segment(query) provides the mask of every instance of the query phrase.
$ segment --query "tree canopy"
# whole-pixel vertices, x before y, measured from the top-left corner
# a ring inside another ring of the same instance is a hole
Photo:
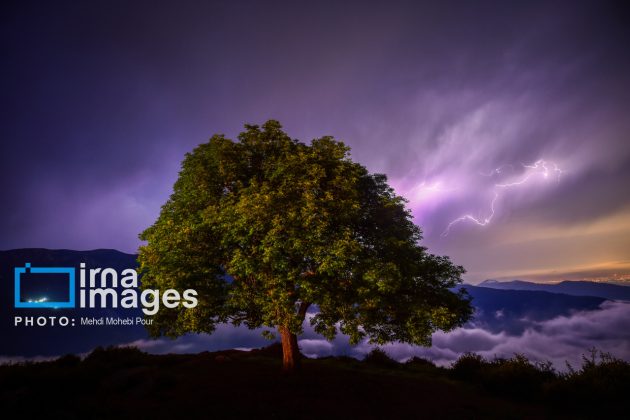
[[[464,290],[455,291],[465,269],[451,263],[448,257],[431,255],[420,243],[421,231],[413,222],[405,200],[389,186],[385,175],[369,173],[365,167],[351,160],[349,147],[329,136],[313,140],[309,146],[289,137],[277,121],[270,120],[261,126],[247,124],[236,142],[218,134],[187,154],[170,198],[164,205],[156,222],[139,236],[148,243],[138,250],[144,288],[195,288],[200,296],[196,308],[164,308],[154,315],[150,331],[154,335],[178,336],[187,332],[212,332],[219,323],[245,324],[249,328],[265,327],[278,330],[282,338],[285,368],[292,369],[299,359],[296,335],[301,333],[307,309],[313,305],[316,311],[309,319],[315,331],[332,340],[339,331],[348,335],[353,344],[365,338],[380,344],[395,341],[427,346],[431,344],[431,334],[437,330],[450,330],[463,324],[472,314],[469,300]]]

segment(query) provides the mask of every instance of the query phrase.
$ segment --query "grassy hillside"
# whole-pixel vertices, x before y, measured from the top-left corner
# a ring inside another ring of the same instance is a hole
[[[190,355],[150,355],[128,348],[97,349],[82,361],[74,356],[66,356],[53,362],[0,366],[0,402],[3,410],[53,418],[251,418],[450,418],[580,418],[611,416],[621,409],[623,394],[627,395],[630,373],[629,364],[612,360],[597,362],[569,375],[559,376],[541,365],[536,366],[520,358],[489,362],[472,355],[463,357],[450,369],[439,368],[424,360],[415,359],[405,364],[396,363],[377,351],[371,354],[363,361],[347,358],[330,358],[304,361],[302,372],[295,374],[285,374],[280,371],[279,347],[273,346],[252,352],[228,351]]]

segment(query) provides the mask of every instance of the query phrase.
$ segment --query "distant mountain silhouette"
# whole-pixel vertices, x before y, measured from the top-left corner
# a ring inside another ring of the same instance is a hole
[[[494,280],[486,280],[477,286],[488,288],[507,290],[515,290],[544,291],[554,293],[561,293],[576,296],[595,296],[605,298],[605,299],[630,301],[630,287],[607,283],[601,283],[586,281],[565,281],[554,284],[548,284],[536,283],[518,280],[502,282]]]
[[[534,323],[551,319],[561,316],[567,316],[577,311],[596,310],[606,299],[601,297],[587,296],[579,296],[541,291],[519,290],[502,290],[486,287],[463,285],[473,299],[472,303],[476,311],[473,319],[468,325],[484,328],[495,333],[503,331],[513,335],[521,334],[525,329],[532,327]]]

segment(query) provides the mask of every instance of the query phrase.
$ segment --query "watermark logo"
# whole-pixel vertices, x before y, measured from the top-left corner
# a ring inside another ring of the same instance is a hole
[[[198,305],[197,291],[193,289],[187,289],[181,292],[175,289],[160,290],[156,289],[148,289],[140,290],[137,270],[130,268],[125,269],[120,272],[113,268],[86,268],[85,263],[81,263],[78,272],[78,285],[75,281],[75,267],[34,267],[29,263],[25,263],[24,267],[15,267],[14,272],[15,289],[14,300],[14,308],[122,308],[126,309],[135,308],[141,308],[145,315],[155,315],[162,306],[171,309],[181,306],[188,309],[194,308]],[[25,298],[24,294],[30,294],[38,297]],[[39,281],[34,281],[33,277],[41,277]],[[46,277],[55,276],[54,281]],[[54,298],[47,297],[50,292]],[[67,299],[61,299],[66,294]],[[62,286],[62,291],[57,290]],[[29,280],[25,282],[27,276]]]

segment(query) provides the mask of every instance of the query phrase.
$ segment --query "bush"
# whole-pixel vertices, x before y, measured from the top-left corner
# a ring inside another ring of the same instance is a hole
[[[405,365],[411,367],[425,367],[434,368],[437,366],[431,361],[420,357],[414,356],[405,362]]]
[[[486,386],[496,392],[513,396],[518,398],[541,397],[544,385],[555,380],[557,376],[550,363],[531,363],[524,355],[516,354],[512,359],[497,359],[491,363],[488,376],[486,379]]]
[[[479,355],[471,353],[466,353],[453,364],[451,371],[455,378],[475,383],[496,394],[507,395],[519,399],[541,398],[544,385],[556,379],[556,375],[550,363],[538,363],[529,361],[524,355],[517,354],[511,359],[497,358],[489,362]]]
[[[627,397],[630,393],[630,363],[616,358],[610,354],[599,351],[595,349],[591,349],[588,356],[583,355],[581,368],[577,370],[567,363],[569,372],[560,376],[559,381],[547,389],[548,397],[557,402],[569,403],[577,400],[586,407],[604,407],[610,412],[624,407]]]
[[[482,374],[483,370],[488,368],[489,363],[480,355],[468,352],[458,358],[453,364],[451,368],[451,372],[454,377],[458,379],[470,381],[478,380]]]
[[[420,357],[414,356],[405,362],[404,365],[405,369],[421,374],[435,375],[444,374],[444,369],[436,366],[434,363],[429,360]]]
[[[386,352],[379,348],[375,348],[369,352],[363,360],[366,364],[367,363],[378,366],[387,367],[394,367],[399,366],[399,363],[388,356]]]

